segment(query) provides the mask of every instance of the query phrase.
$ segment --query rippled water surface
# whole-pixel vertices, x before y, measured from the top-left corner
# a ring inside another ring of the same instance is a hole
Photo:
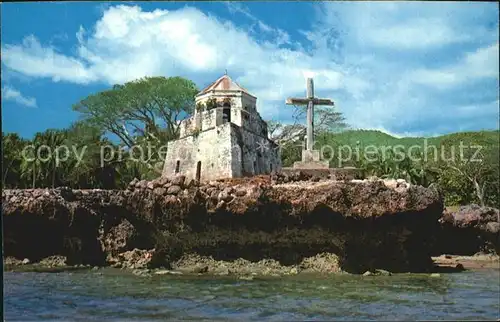
[[[183,319],[232,320],[344,320],[461,319],[499,319],[499,270],[494,270],[446,274],[437,277],[405,274],[383,277],[370,277],[343,275],[326,277],[298,276],[279,279],[256,279],[252,281],[243,281],[235,279],[159,276],[141,277],[111,269],[106,270],[52,273],[5,272],[4,277],[4,301],[5,317],[6,321],[25,320],[128,320],[132,319],[149,320]]]

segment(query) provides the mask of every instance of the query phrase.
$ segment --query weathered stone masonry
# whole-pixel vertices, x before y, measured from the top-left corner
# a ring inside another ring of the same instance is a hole
[[[163,173],[165,177],[179,172],[189,178],[201,181],[265,174],[281,170],[281,164],[277,145],[268,138],[267,124],[263,121],[256,109],[256,98],[225,75],[199,93],[195,99],[197,107],[193,116],[181,122],[180,129],[180,139],[169,142]]]

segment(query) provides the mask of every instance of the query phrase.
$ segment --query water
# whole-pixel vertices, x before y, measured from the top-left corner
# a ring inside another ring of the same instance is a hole
[[[491,270],[446,274],[437,277],[415,274],[401,274],[390,276],[375,276],[369,277],[345,275],[323,277],[303,276],[245,281],[230,278],[186,277],[161,276],[141,277],[113,269],[105,270],[52,273],[6,272],[4,276],[4,301],[5,317],[6,321],[49,320],[94,320],[98,321],[139,319],[143,321],[164,320],[271,320],[275,321],[306,320],[364,320],[491,319],[499,319],[499,270]]]

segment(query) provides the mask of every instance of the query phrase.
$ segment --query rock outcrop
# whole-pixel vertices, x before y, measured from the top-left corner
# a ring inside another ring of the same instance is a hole
[[[342,269],[351,272],[362,273],[368,270],[383,269],[394,272],[428,270],[432,264],[431,256],[434,239],[432,232],[439,230],[438,221],[443,209],[442,199],[437,190],[409,185],[405,183],[379,180],[361,181],[312,180],[274,184],[270,176],[218,181],[200,185],[181,176],[150,181],[132,181],[127,190],[73,190],[65,188],[49,189],[4,190],[2,194],[5,255],[36,262],[46,257],[56,255],[66,256],[68,264],[113,265],[130,267],[140,262],[140,266],[170,266],[185,255],[193,253],[218,260],[232,261],[241,258],[254,262],[271,258],[285,265],[295,265],[319,254],[335,254]]]
[[[500,254],[500,238],[499,234],[500,228],[500,214],[498,209],[489,207],[483,207],[473,204],[460,207],[456,212],[444,211],[443,215],[440,219],[441,227],[438,236],[438,242],[435,248],[435,255],[445,254],[464,255],[473,255],[477,253],[495,253]]]

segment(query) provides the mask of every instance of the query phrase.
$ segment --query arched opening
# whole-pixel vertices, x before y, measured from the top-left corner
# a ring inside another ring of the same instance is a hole
[[[270,173],[272,173],[273,169],[272,163],[270,163]]]
[[[178,159],[176,162],[175,173],[179,173],[180,169],[180,162]]]
[[[201,174],[201,161],[199,161],[197,162],[196,175],[196,181],[200,182]]]
[[[255,161],[253,162],[254,170],[254,174],[258,174],[257,163],[257,161]]]

